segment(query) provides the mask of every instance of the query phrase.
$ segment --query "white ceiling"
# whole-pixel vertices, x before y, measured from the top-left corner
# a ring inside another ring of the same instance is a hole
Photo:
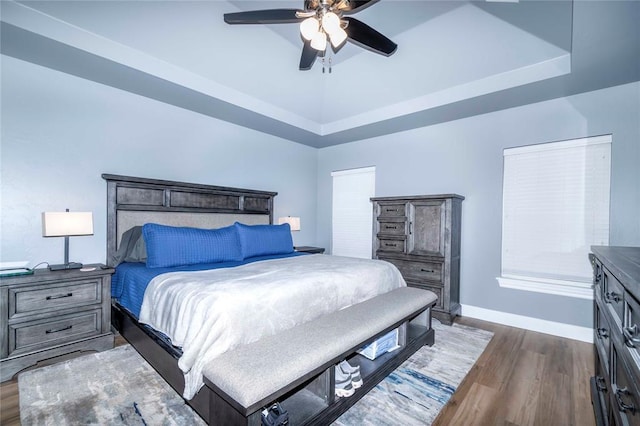
[[[280,1],[1,1],[2,53],[315,147],[321,147],[385,134],[490,111],[624,83],[640,80],[640,2],[533,0],[515,2],[383,0],[353,15],[398,43],[398,52],[387,58],[349,43],[331,56],[331,72],[318,61],[309,72],[297,70],[302,45],[297,24],[253,25],[228,25],[223,22],[223,13],[272,8],[302,8],[303,0]]]

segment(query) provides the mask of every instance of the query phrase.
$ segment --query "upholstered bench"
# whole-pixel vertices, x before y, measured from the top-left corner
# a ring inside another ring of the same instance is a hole
[[[260,424],[259,411],[264,407],[293,393],[319,377],[326,383],[319,393],[327,398],[327,409],[333,404],[333,366],[353,353],[358,349],[391,330],[399,327],[401,348],[395,353],[388,354],[386,364],[381,362],[379,368],[386,367],[382,375],[379,370],[368,379],[364,377],[366,389],[370,389],[422,345],[433,343],[430,310],[437,298],[433,292],[416,288],[403,287],[274,335],[224,353],[204,368],[205,384],[213,390],[210,405],[210,424]],[[350,407],[365,391],[358,398],[350,397]],[[420,330],[411,334],[411,327]],[[392,360],[396,356],[402,356],[401,360]],[[338,417],[334,412],[332,418]]]

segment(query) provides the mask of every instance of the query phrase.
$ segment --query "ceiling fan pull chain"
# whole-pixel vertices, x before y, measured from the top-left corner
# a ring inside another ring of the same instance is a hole
[[[332,58],[330,55],[329,60],[329,73],[332,73]]]
[[[322,73],[325,73],[325,59],[323,56],[322,61]]]

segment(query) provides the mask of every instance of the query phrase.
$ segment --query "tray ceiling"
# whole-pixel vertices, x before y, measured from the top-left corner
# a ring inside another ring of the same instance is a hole
[[[228,12],[276,8],[302,8],[303,1],[1,1],[2,53],[8,55],[247,127],[317,148],[381,135],[567,95],[640,80],[639,2],[579,1],[416,1],[382,0],[353,16],[380,31],[399,45],[398,51],[390,57],[380,56],[348,43],[331,57],[331,72],[318,61],[309,72],[297,70],[302,44],[297,24],[227,26],[221,16]]]

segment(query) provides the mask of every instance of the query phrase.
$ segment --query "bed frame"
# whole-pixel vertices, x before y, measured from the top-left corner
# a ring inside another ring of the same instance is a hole
[[[215,228],[230,225],[237,221],[249,224],[273,224],[273,200],[277,192],[262,191],[144,178],[104,174],[101,177],[107,181],[107,264],[113,267],[113,260],[123,233],[133,226],[151,222],[175,226],[189,226],[203,228]],[[114,301],[112,305],[112,325],[159,373],[180,395],[184,389],[184,378],[177,364],[181,352],[169,344],[151,329],[138,323],[136,318]],[[205,421],[209,422],[210,389],[204,386],[193,399],[187,402]]]
[[[273,223],[273,199],[278,193],[161,180],[102,174],[107,183],[107,263],[112,266],[115,253],[122,235],[130,227],[152,222],[176,226],[191,226],[205,228],[212,228],[230,225],[237,220],[248,224]],[[113,300],[112,305],[112,325],[180,395],[184,389],[184,377],[178,366],[180,352],[152,329],[139,323],[133,315]],[[371,380],[367,388],[371,388],[422,346],[426,344],[433,344],[434,336],[431,326],[430,307],[425,307],[426,311],[422,312],[422,325],[416,338],[412,338],[403,350],[399,350],[384,362],[384,368],[376,367],[375,382]],[[217,403],[212,402],[220,399],[214,390],[215,386],[210,383],[201,388],[194,398],[186,402],[209,424],[219,423],[221,412]],[[326,412],[315,416],[315,420],[303,422],[313,424],[325,424],[346,410],[356,402],[355,398],[343,398],[340,404],[332,404]],[[259,415],[246,417],[246,424],[259,424]],[[215,418],[211,418],[211,412],[216,413]],[[378,336],[371,336],[371,340]]]

